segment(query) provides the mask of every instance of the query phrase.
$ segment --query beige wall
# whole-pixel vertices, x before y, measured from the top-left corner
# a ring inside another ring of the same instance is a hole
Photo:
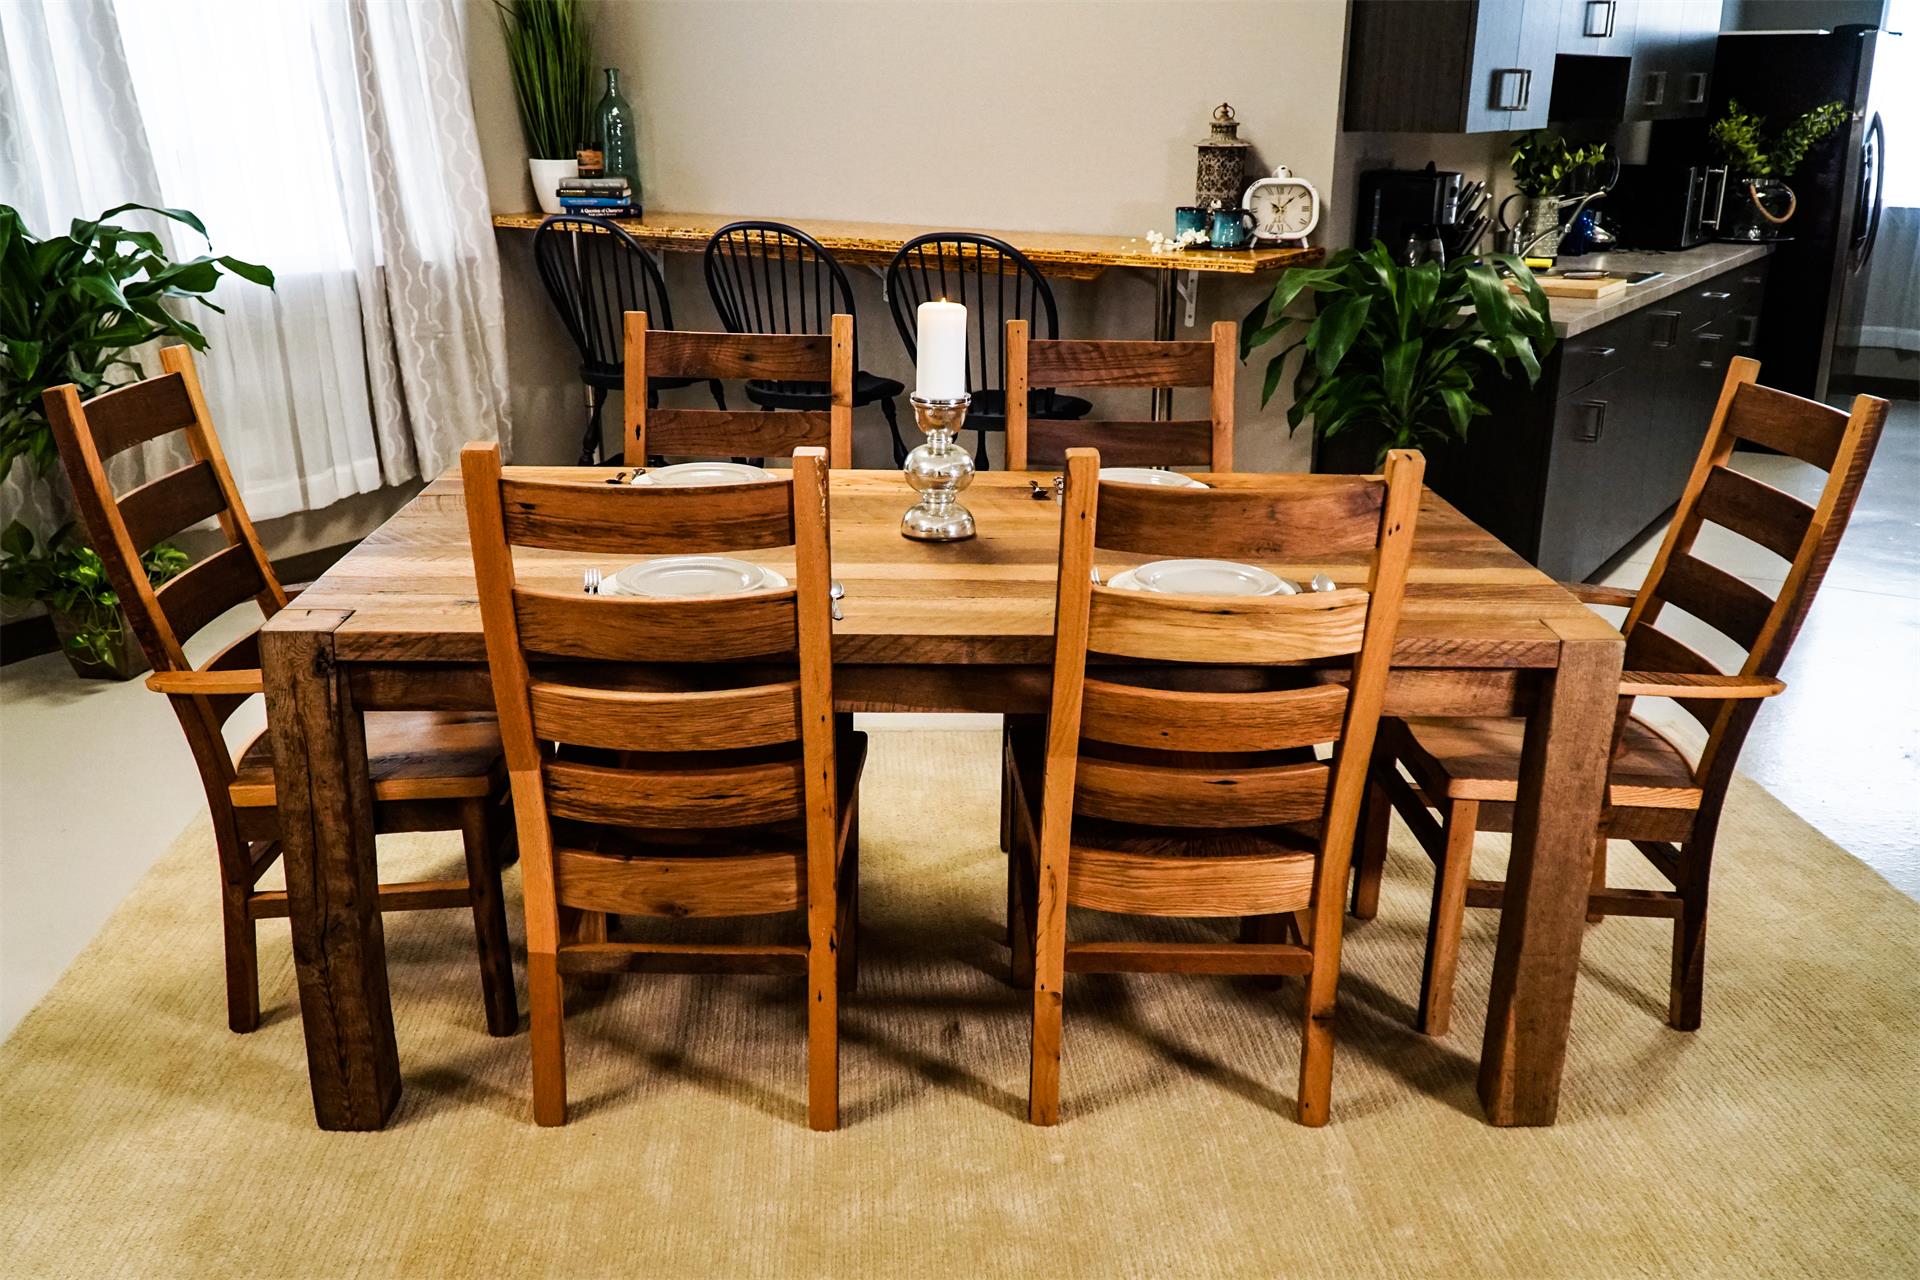
[[[1141,235],[1150,228],[1171,229],[1172,207],[1192,199],[1196,142],[1217,102],[1232,101],[1261,168],[1284,162],[1332,195],[1346,11],[1344,0],[1256,0],[1250,3],[988,3],[670,2],[603,0],[591,6],[601,59],[622,69],[624,88],[641,115],[643,183],[649,207],[783,218],[842,218],[914,224]],[[508,306],[516,457],[529,462],[571,459],[583,417],[571,354],[529,268],[529,233],[500,233]],[[475,0],[470,15],[471,76],[494,207],[524,209],[533,203],[492,6]],[[1094,336],[1150,335],[1153,286],[1137,273],[1111,271],[1094,283],[1057,282],[1064,332]],[[1305,466],[1306,439],[1288,440],[1281,404],[1260,412],[1253,363],[1241,381],[1239,463],[1273,470]],[[863,365],[880,374],[909,374],[873,273],[855,271]],[[667,257],[677,324],[689,328],[714,324],[693,254]],[[1259,285],[1202,282],[1195,334],[1216,318],[1238,318],[1258,300]],[[857,463],[888,466],[884,424],[871,409],[857,423]],[[1339,230],[1351,217],[1329,199],[1323,222]]]

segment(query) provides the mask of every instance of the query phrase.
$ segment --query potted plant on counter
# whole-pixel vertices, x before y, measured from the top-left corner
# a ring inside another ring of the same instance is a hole
[[[1813,146],[1830,136],[1848,120],[1846,104],[1836,100],[1806,112],[1768,139],[1763,117],[1741,111],[1736,100],[1729,100],[1726,114],[1709,128],[1709,139],[1732,171],[1736,202],[1722,238],[1740,241],[1778,240],[1789,234],[1784,227],[1797,210],[1797,197],[1787,183]]]
[[[1592,188],[1600,167],[1608,158],[1608,147],[1603,141],[1573,147],[1564,137],[1550,130],[1535,130],[1519,135],[1512,144],[1510,163],[1517,189],[1502,202],[1503,212],[1507,203],[1517,199],[1525,202],[1521,214],[1506,226],[1508,233],[1515,233],[1512,244],[1502,243],[1500,248],[1517,253],[1531,253],[1560,227],[1560,213],[1579,190]]]
[[[1433,452],[1465,438],[1472,420],[1489,412],[1474,393],[1480,379],[1521,370],[1530,386],[1539,380],[1542,360],[1554,343],[1548,303],[1525,264],[1509,255],[1402,266],[1378,240],[1368,250],[1341,249],[1322,268],[1289,270],[1242,324],[1242,359],[1289,331],[1295,339],[1267,361],[1262,390],[1263,406],[1277,390],[1290,354],[1302,350],[1287,418],[1291,431],[1310,418],[1322,448],[1316,450],[1315,470],[1370,471],[1390,448],[1422,448]],[[1301,294],[1311,294],[1315,309],[1312,317],[1291,317],[1286,311]]]
[[[558,183],[579,174],[578,152],[592,134],[590,85],[593,66],[590,28],[577,0],[495,0],[507,54],[520,122],[528,150],[531,179],[541,210],[549,215],[561,212],[557,190]]]

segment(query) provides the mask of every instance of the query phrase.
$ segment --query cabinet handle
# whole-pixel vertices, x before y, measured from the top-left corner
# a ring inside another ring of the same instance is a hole
[[[1667,72],[1663,71],[1649,72],[1644,78],[1642,106],[1659,106],[1663,104],[1666,90]]]
[[[1607,359],[1613,357],[1617,351],[1616,347],[1608,346],[1584,348],[1587,352],[1601,359]]]
[[[1579,407],[1589,411],[1589,415],[1585,423],[1575,429],[1574,436],[1578,442],[1596,442],[1600,440],[1604,429],[1607,403],[1604,399],[1581,402]]]
[[[1686,74],[1687,89],[1684,98],[1684,105],[1703,105],[1707,100],[1707,90],[1708,74],[1702,70]]]
[[[1583,25],[1583,34],[1588,37],[1601,38],[1610,38],[1614,35],[1615,15],[1618,0],[1587,0]]]
[[[1755,345],[1757,341],[1758,324],[1760,319],[1759,315],[1747,315],[1740,318],[1741,326],[1741,335],[1736,341],[1736,345],[1743,348],[1749,348]]]
[[[1527,109],[1530,101],[1531,69],[1522,67],[1497,68],[1492,74],[1492,94],[1491,109],[1512,112],[1521,112]],[[1510,83],[1516,87],[1517,92],[1511,101],[1505,91]]]
[[[1703,291],[1701,295],[1702,299],[1716,301],[1729,299],[1732,295],[1729,291],[1708,290],[1710,291]]]
[[[1707,332],[1699,335],[1699,340],[1703,347],[1709,344],[1716,344],[1724,340],[1725,334]],[[1697,367],[1704,369],[1713,369],[1717,367],[1717,361],[1710,356],[1697,361]]]
[[[1655,339],[1652,345],[1658,348],[1671,347],[1677,345],[1681,312],[1664,310],[1653,313],[1655,317],[1666,322],[1667,332],[1665,337]]]

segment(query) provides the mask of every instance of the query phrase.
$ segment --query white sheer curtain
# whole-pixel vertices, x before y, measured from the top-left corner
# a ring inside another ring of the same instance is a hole
[[[192,209],[208,224],[218,250],[272,266],[278,281],[272,292],[233,280],[215,295],[228,314],[199,313],[211,347],[202,358],[203,378],[237,478],[256,519],[329,505],[343,497],[446,468],[465,439],[500,437],[506,414],[504,320],[455,0],[170,0],[0,1],[0,193],[41,235],[128,199]],[[177,253],[200,251],[191,231],[165,229]]]

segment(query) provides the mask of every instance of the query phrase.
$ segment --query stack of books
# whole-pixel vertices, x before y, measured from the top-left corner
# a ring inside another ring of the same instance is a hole
[[[603,218],[638,218],[643,211],[634,199],[627,178],[618,176],[608,177],[591,176],[562,179],[556,187],[562,212],[572,215]]]

